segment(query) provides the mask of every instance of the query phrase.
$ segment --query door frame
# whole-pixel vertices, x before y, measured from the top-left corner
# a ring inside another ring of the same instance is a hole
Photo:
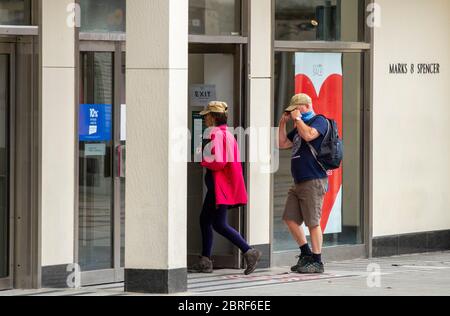
[[[247,126],[247,81],[245,80],[246,70],[247,39],[240,38],[236,38],[231,41],[222,42],[216,37],[209,37],[198,36],[196,40],[189,43],[189,54],[223,54],[232,55],[234,58],[233,88],[234,92],[233,125],[246,128]],[[229,255],[212,256],[216,267],[225,268],[241,269],[243,263],[241,251],[233,246],[233,253]],[[240,207],[236,210],[232,210],[233,214],[231,225],[241,234],[246,235],[245,224],[245,217],[247,206]],[[188,265],[195,262],[198,258],[198,254],[188,254]],[[244,178],[247,183],[247,166],[244,162],[243,166]],[[248,148],[240,148],[247,158],[248,153]],[[201,38],[210,40],[202,42]]]
[[[8,199],[9,223],[8,231],[9,229],[9,272],[7,277],[0,279],[0,290],[12,289],[14,286],[14,279],[15,273],[14,269],[15,239],[14,237],[15,233],[15,216],[14,197],[15,193],[14,188],[15,185],[14,180],[15,169],[14,158],[15,149],[14,148],[15,140],[14,136],[15,126],[15,51],[15,44],[11,43],[0,43],[0,54],[9,56],[9,71],[8,78],[9,76],[8,114],[8,128],[7,126],[8,133],[7,137],[8,141],[8,163],[7,174],[8,180]]]
[[[237,120],[239,126],[246,128],[248,127],[249,103],[250,94],[249,83],[249,57],[250,47],[249,43],[250,15],[250,3],[247,1],[237,1],[236,10],[236,14],[239,18],[236,19],[236,25],[239,30],[239,35],[199,35],[189,34],[189,54],[192,53],[206,54],[211,53],[225,53],[238,54],[239,58],[235,58],[235,78],[234,82],[235,104],[240,106],[235,106],[234,119]],[[227,266],[239,269],[243,268],[244,264],[242,255],[238,249],[234,248],[234,256],[214,257],[216,266],[221,266],[216,264],[222,262]],[[238,227],[240,232],[244,237],[248,237],[247,230],[248,206],[239,208],[239,211],[232,210],[236,213],[233,226]],[[243,165],[244,178],[247,185],[249,184],[248,162],[244,162]],[[245,146],[248,148],[241,148],[241,152],[245,153],[245,157],[249,157],[249,146]],[[188,264],[196,260],[192,255],[188,255]],[[248,143],[248,136],[246,136],[245,143]],[[240,71],[241,76],[236,75]]]
[[[83,53],[92,52],[108,52],[113,54],[113,87],[114,91],[113,114],[113,153],[112,157],[113,195],[112,203],[113,211],[112,223],[113,239],[113,251],[112,256],[113,268],[98,270],[81,272],[81,286],[95,285],[109,283],[124,282],[124,267],[121,267],[121,199],[120,189],[121,181],[120,175],[117,170],[117,159],[118,149],[121,145],[120,138],[121,89],[121,79],[120,75],[122,66],[122,53],[126,52],[124,41],[87,41],[83,40],[78,43],[77,52],[77,71],[76,104],[79,104],[81,77],[81,57]],[[79,141],[77,136],[75,143],[76,167],[76,189],[75,208],[75,241],[74,254],[75,262],[79,263],[79,167]],[[78,135],[79,115],[79,107],[76,108],[76,126],[77,130],[76,135]]]

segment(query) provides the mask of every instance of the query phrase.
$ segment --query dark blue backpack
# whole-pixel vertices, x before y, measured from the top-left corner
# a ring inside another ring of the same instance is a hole
[[[339,135],[339,132],[336,120],[329,119],[322,115],[318,115],[310,121],[307,125],[312,125],[317,118],[322,117],[326,119],[328,123],[328,130],[318,152],[309,142],[308,144],[314,157],[322,168],[326,171],[333,170],[340,168],[343,158],[343,142]]]

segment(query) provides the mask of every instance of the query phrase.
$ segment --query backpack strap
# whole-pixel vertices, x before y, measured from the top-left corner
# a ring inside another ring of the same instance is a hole
[[[328,172],[326,169],[318,159],[319,154],[312,144],[310,142],[306,142],[312,154],[316,161],[319,165],[325,172],[325,173],[329,173]],[[317,118],[321,117],[325,119],[327,123],[328,126],[326,135],[324,135],[324,141],[328,134],[329,134],[331,129],[331,125],[328,119],[323,115],[317,115],[309,121],[307,125],[310,126],[315,122]]]
[[[328,174],[328,171],[326,169],[318,159],[318,154],[316,150],[311,144],[312,143],[307,142],[308,147],[309,147],[312,154],[316,161],[323,170],[324,172]]]

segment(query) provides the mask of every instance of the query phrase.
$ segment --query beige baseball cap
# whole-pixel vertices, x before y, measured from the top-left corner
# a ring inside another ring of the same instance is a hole
[[[307,105],[311,106],[312,105],[312,101],[311,97],[306,94],[300,93],[302,94],[298,94],[293,97],[292,98],[290,104],[286,109],[285,112],[291,112],[295,110],[296,110],[299,105]]]
[[[209,103],[205,110],[200,113],[201,116],[204,116],[210,113],[227,113],[228,109],[228,107],[227,103],[219,101],[213,101]]]

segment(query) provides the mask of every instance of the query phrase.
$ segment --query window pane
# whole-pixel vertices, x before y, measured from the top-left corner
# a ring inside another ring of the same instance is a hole
[[[0,0],[0,25],[27,25],[31,24],[30,12],[30,0]]]
[[[125,32],[126,4],[125,0],[80,0],[81,10],[81,32]]]
[[[324,246],[360,244],[363,236],[362,223],[362,148],[362,100],[363,96],[362,85],[362,69],[363,58],[361,53],[301,53],[282,52],[276,53],[275,64],[275,122],[278,123],[291,97],[296,93],[307,93],[312,97],[315,112],[337,120],[344,143],[344,160],[342,168],[333,172],[329,179],[329,188],[323,208],[322,225],[325,231]],[[280,151],[280,167],[274,178],[274,251],[297,250],[298,246],[290,235],[282,220],[288,191],[294,184],[291,174],[291,150]],[[288,131],[293,129],[292,124],[288,127]]]
[[[113,264],[113,171],[113,145],[111,129],[106,126],[112,126],[113,85],[113,69],[114,61],[112,53],[90,53],[82,53],[82,74],[80,112],[79,170],[79,263],[83,272],[84,271],[112,268]]]
[[[240,35],[240,20],[241,12],[240,8],[241,4],[241,0],[190,0],[189,5],[189,33],[196,35]]]
[[[276,40],[310,41],[364,41],[363,33],[364,17],[364,0],[276,0]]]
[[[8,129],[9,99],[9,59],[8,55],[0,55],[0,278],[8,277],[9,271],[9,245],[10,241],[9,234],[9,189],[9,158],[8,137],[9,133]]]

